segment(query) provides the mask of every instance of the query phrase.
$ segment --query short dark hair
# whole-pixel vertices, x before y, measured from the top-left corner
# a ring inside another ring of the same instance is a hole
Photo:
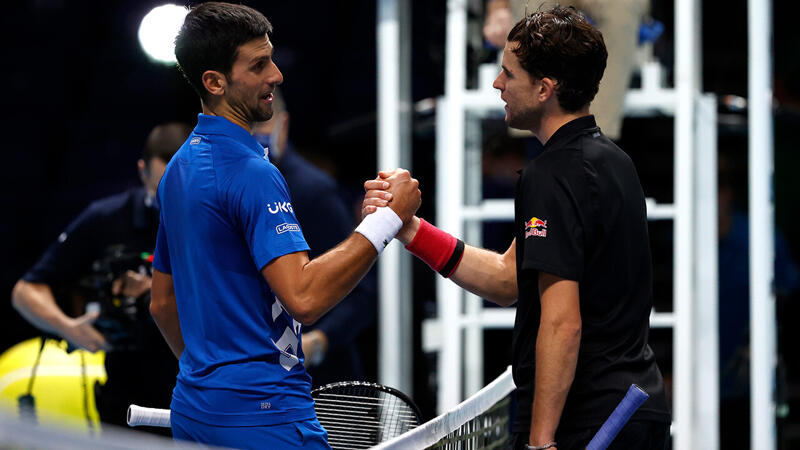
[[[556,94],[560,105],[566,112],[575,112],[588,105],[595,97],[606,66],[607,52],[601,33],[589,23],[585,17],[573,7],[556,6],[552,9],[534,12],[517,23],[509,33],[507,41],[520,43],[514,51],[523,69],[537,79],[548,77],[557,81]]]
[[[272,26],[263,14],[247,6],[218,2],[207,2],[194,7],[187,15],[175,41],[175,53],[180,71],[204,102],[208,97],[202,82],[202,74],[208,70],[216,70],[228,76],[238,55],[238,47],[254,39],[265,36],[272,31]]]
[[[182,145],[191,133],[192,129],[188,124],[179,122],[171,122],[158,125],[150,132],[145,142],[142,154],[142,158],[148,166],[152,158],[158,158],[167,163]]]

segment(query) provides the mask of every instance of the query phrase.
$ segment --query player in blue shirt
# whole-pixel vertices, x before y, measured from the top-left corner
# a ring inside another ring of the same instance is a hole
[[[181,71],[201,97],[203,111],[195,129],[168,166],[157,191],[162,215],[155,252],[151,313],[175,355],[179,357],[180,369],[171,405],[173,434],[176,438],[236,448],[328,448],[326,434],[316,419],[300,339],[302,325],[311,324],[331,308],[357,284],[402,225],[410,220],[420,203],[419,184],[403,171],[391,183],[390,204],[366,218],[346,241],[312,261],[308,257],[308,248],[294,214],[287,186],[279,171],[267,160],[265,151],[249,133],[253,122],[268,120],[272,114],[272,92],[282,81],[282,74],[272,60],[271,25],[262,14],[246,6],[212,2],[199,5],[188,14],[176,40],[176,54]]]

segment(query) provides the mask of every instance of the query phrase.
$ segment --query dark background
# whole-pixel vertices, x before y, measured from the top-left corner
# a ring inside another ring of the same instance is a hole
[[[194,124],[201,104],[175,68],[151,63],[140,48],[136,35],[141,18],[161,1],[93,1],[33,0],[6,4],[2,16],[3,131],[2,212],[0,250],[5,257],[0,282],[0,351],[38,333],[10,307],[10,288],[79,211],[91,201],[139,184],[135,168],[145,137],[153,125],[176,119]],[[275,60],[284,74],[283,90],[291,116],[291,139],[299,151],[331,172],[354,199],[364,179],[374,176],[376,164],[376,86],[375,1],[247,1],[262,12],[274,23]],[[775,196],[777,225],[787,236],[795,261],[800,257],[800,230],[794,225],[800,218],[795,198],[800,192],[795,174],[799,158],[794,138],[800,121],[800,64],[797,59],[800,37],[794,26],[800,9],[796,2],[774,1],[775,89]],[[747,96],[747,43],[746,0],[703,3],[703,91]],[[625,120],[621,145],[635,160],[647,195],[666,203],[672,200],[672,118]],[[445,0],[413,1],[412,67],[412,93],[414,101],[443,94]],[[434,220],[434,138],[431,114],[415,116],[413,173],[420,180],[424,196],[421,215]],[[721,109],[720,152],[734,160],[741,183],[737,187],[739,204],[746,208],[746,112]],[[671,307],[670,224],[654,224],[651,229],[656,270],[656,302]],[[415,397],[430,418],[434,412],[431,378],[434,360],[415,352]],[[672,64],[672,1],[654,0],[651,14],[667,26],[656,47],[657,56],[670,68]],[[425,301],[433,298],[433,277],[425,266],[415,262],[415,313],[417,322],[430,311]],[[796,338],[788,325],[797,312],[796,297],[780,302],[781,343],[790,343]],[[781,345],[790,381],[798,379],[798,359],[790,346]],[[511,360],[503,349],[485,375],[492,378]],[[671,336],[657,331],[653,337],[668,354]],[[492,59],[487,49],[471,49],[472,60]],[[510,336],[502,333],[486,339],[510,343]],[[666,373],[670,370],[667,358],[661,358]],[[471,19],[479,24],[482,20],[477,12]],[[374,361],[369,370],[374,378]]]

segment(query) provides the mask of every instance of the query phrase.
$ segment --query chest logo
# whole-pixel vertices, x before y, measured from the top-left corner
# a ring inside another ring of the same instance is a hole
[[[543,220],[536,217],[532,217],[529,221],[525,222],[525,237],[526,239],[531,236],[546,237],[547,233],[547,220]]]
[[[271,214],[276,214],[280,212],[289,213],[293,213],[293,209],[290,202],[273,202],[267,204],[268,209]]]

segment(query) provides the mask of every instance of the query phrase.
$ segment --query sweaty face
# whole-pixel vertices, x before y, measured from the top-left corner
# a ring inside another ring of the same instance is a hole
[[[515,42],[507,42],[504,49],[502,60],[502,70],[493,83],[493,87],[501,91],[501,98],[506,104],[505,109],[506,113],[505,120],[511,128],[532,130],[538,128],[542,115],[542,105],[538,98],[538,93],[540,81],[531,76],[520,64],[518,57],[512,52],[519,44]]]
[[[272,59],[273,47],[268,37],[264,36],[250,41],[239,47],[237,56],[227,80],[227,86],[225,90],[225,99],[236,114],[249,123],[269,120],[273,113],[272,107],[273,95],[274,88],[284,80],[280,71]]]

